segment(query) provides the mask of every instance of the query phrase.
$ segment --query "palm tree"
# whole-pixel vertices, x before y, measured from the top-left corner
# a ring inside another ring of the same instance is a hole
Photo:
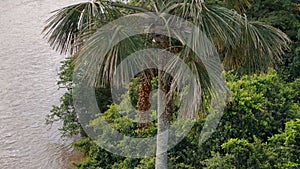
[[[116,67],[127,55],[135,51],[149,47],[154,45],[159,48],[176,53],[182,58],[197,75],[202,86],[202,94],[212,95],[206,74],[202,62],[196,59],[192,52],[179,40],[175,41],[169,37],[152,34],[130,37],[110,49],[106,56],[100,56],[95,50],[101,48],[99,40],[104,35],[96,31],[105,25],[110,22],[121,17],[136,13],[154,12],[157,13],[166,13],[183,18],[200,28],[200,29],[213,44],[218,51],[221,60],[226,70],[242,68],[248,72],[252,72],[264,70],[280,59],[280,57],[288,47],[289,39],[284,33],[277,29],[262,23],[249,21],[243,13],[250,4],[249,0],[227,0],[221,1],[227,8],[221,7],[209,1],[201,0],[132,0],[126,3],[121,1],[105,0],[93,0],[95,1],[81,3],[73,5],[54,11],[53,15],[47,22],[44,31],[49,40],[50,45],[56,50],[62,53],[68,53],[76,57],[75,63],[79,64],[83,60],[93,55],[99,59],[99,72],[97,72],[99,79],[90,83],[105,86],[109,86]],[[139,91],[140,95],[137,108],[141,112],[145,112],[150,106],[148,101],[151,90],[150,80],[162,72],[155,70],[146,70],[141,76],[141,87]],[[167,110],[163,111],[164,119],[158,118],[158,134],[168,127],[168,115],[173,111],[172,100],[170,96]],[[167,153],[156,155],[156,168],[163,169],[167,168]],[[170,88],[173,79],[167,78],[167,80],[159,80],[162,84],[163,91],[170,94]],[[142,118],[148,118],[144,114]]]

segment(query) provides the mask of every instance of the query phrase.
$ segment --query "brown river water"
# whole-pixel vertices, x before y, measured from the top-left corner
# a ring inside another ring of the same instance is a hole
[[[79,159],[79,154],[70,147],[71,140],[63,140],[58,130],[60,124],[56,123],[52,127],[45,125],[45,118],[52,106],[59,103],[59,98],[64,91],[58,89],[56,84],[60,61],[65,58],[51,49],[41,34],[46,19],[50,16],[50,12],[54,10],[80,1],[70,0],[0,0],[0,169],[64,169],[71,168],[70,161]]]

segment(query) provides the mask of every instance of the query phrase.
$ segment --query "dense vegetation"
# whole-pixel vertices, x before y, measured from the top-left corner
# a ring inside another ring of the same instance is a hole
[[[267,74],[255,75],[247,75],[239,77],[232,72],[227,74],[227,83],[231,90],[232,95],[232,99],[228,101],[223,117],[217,129],[209,139],[204,144],[199,145],[199,135],[205,120],[198,120],[188,136],[169,152],[170,164],[169,168],[197,168],[201,167],[214,168],[298,168],[300,163],[299,159],[300,153],[299,149],[300,137],[300,108],[299,104],[300,96],[300,79],[288,83],[282,80],[275,71],[271,71]],[[99,167],[106,168],[154,168],[154,158],[146,159],[133,159],[121,157],[110,153],[99,147],[92,141],[88,138],[84,137],[73,145],[84,153],[86,157],[82,162],[77,162],[74,164],[80,168],[95,168]],[[141,132],[130,120],[123,118],[123,114],[119,112],[118,105],[110,105],[104,114],[104,118],[116,129],[127,135],[134,136],[151,136],[156,133],[156,128],[153,122],[150,128]],[[78,130],[73,130],[74,120],[71,124],[66,121],[64,131],[70,134]],[[91,123],[97,129],[97,119]],[[67,114],[72,118],[75,114]]]
[[[300,168],[300,60],[300,6],[298,0],[255,0],[250,5],[246,3],[239,7],[216,0],[212,0],[207,3],[234,8],[238,13],[244,13],[253,21],[263,21],[284,31],[292,41],[290,49],[283,57],[282,62],[277,61],[275,68],[259,73],[251,74],[240,67],[226,73],[227,84],[232,96],[227,102],[224,114],[217,129],[207,141],[199,146],[199,135],[206,118],[197,119],[194,126],[186,138],[168,152],[169,162],[169,168],[179,169],[206,168],[268,168],[293,169]],[[70,137],[74,135],[81,134],[83,138],[73,144],[76,148],[84,153],[85,157],[82,161],[73,163],[79,168],[84,169],[104,168],[127,169],[151,169],[155,167],[155,158],[135,159],[122,157],[108,152],[95,144],[85,133],[78,122],[77,115],[73,106],[72,93],[72,74],[74,70],[72,63],[74,56],[64,61],[61,68],[59,85],[68,89],[61,99],[61,105],[55,106],[47,118],[48,124],[58,120],[63,122],[62,132],[63,136]],[[99,87],[96,91],[98,105],[104,113],[103,117],[116,129],[129,136],[140,137],[146,137],[156,135],[157,127],[154,120],[147,128],[140,129],[136,124],[125,118],[119,108],[122,104],[117,105],[112,103],[109,89]],[[138,102],[139,78],[132,81],[127,94],[123,96],[135,104]],[[95,130],[101,130],[96,119],[90,123]],[[155,78],[151,84],[154,89],[156,84]]]

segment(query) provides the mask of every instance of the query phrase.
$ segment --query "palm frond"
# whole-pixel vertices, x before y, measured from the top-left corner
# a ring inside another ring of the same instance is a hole
[[[115,19],[122,14],[116,9],[101,1],[97,1],[95,2],[89,2],[81,3],[65,7],[61,9],[54,11],[54,15],[47,20],[47,24],[44,29],[43,32],[48,39],[51,46],[57,51],[64,53],[70,52],[72,54],[77,52],[78,48],[85,38],[86,37],[96,31],[99,26],[105,24],[110,21]]]
[[[274,63],[281,60],[281,56],[289,49],[289,43],[290,41],[286,34],[279,30],[271,26],[258,22],[247,22],[245,16],[245,22],[241,35],[240,39],[237,43],[237,47],[233,48],[229,47],[226,51],[225,57],[223,61],[224,66],[228,69],[236,69],[242,66],[244,70],[248,72],[257,72],[263,70],[265,70],[269,67],[273,67]]]
[[[242,66],[250,72],[263,70],[273,65],[276,61],[280,60],[280,58],[288,48],[289,38],[281,31],[271,26],[266,25],[262,23],[248,21],[246,16],[242,16],[233,10],[216,6],[206,5],[200,0],[182,0],[181,3],[170,4],[166,10],[167,11],[184,18],[199,27],[208,38],[215,46],[220,53],[226,57],[222,59],[224,66],[228,69],[235,69]],[[233,1],[229,2],[233,4]],[[247,3],[243,1],[242,3]]]
[[[239,14],[241,14],[245,13],[246,9],[251,6],[251,4],[253,0],[224,0],[225,4],[225,5],[227,8],[236,10]]]
[[[78,57],[75,62],[76,67],[74,68],[77,70],[83,68],[85,73],[83,76],[86,79],[78,79],[81,80],[88,81],[89,86],[109,86],[112,81],[113,75],[116,70],[118,65],[127,57],[131,54],[138,51],[144,49],[147,43],[145,36],[139,35],[134,36],[128,35],[126,31],[122,30],[122,27],[118,25],[113,26],[108,26],[112,29],[107,30],[103,29],[100,29],[90,37],[82,47],[82,49]],[[134,68],[130,66],[123,66],[121,73],[125,73],[125,74],[120,77],[125,77],[126,73],[132,72]],[[119,43],[114,44],[118,41]],[[114,30],[113,32],[109,30]]]
[[[240,16],[234,11],[230,10],[226,8],[209,6],[204,6],[201,26],[204,33],[206,33],[208,38],[214,43],[216,47],[219,51],[226,46],[235,46],[240,34],[240,28],[242,24],[242,20]]]
[[[243,23],[241,17],[235,11],[220,7],[206,5],[200,0],[194,0],[190,1],[185,0],[181,3],[170,4],[166,11],[178,16],[184,18],[197,26],[204,32],[211,42],[213,42],[217,49],[220,50],[226,46],[235,46],[240,34],[240,28]]]

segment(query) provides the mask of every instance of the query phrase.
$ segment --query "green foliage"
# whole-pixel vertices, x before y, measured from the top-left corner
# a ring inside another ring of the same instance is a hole
[[[269,151],[273,151],[276,155],[276,158],[281,160],[276,164],[277,169],[278,168],[295,168],[300,167],[300,119],[295,119],[297,120],[293,120],[286,123],[285,132],[283,133],[272,136],[269,140],[268,149]]]
[[[70,57],[65,59],[62,63],[59,74],[59,79],[58,84],[60,89],[66,89],[66,93],[60,98],[60,106],[55,106],[51,109],[50,113],[46,118],[46,124],[51,124],[57,121],[63,122],[63,126],[59,129],[61,132],[63,137],[71,137],[77,135],[86,136],[86,134],[78,120],[78,115],[75,111],[73,100],[73,95],[72,90],[74,86],[72,82],[74,67],[73,60],[74,62],[74,57]],[[102,113],[107,110],[107,105],[110,105],[112,102],[111,96],[109,88],[97,88],[95,91],[99,109]]]
[[[77,168],[82,169],[100,169],[98,168],[105,169],[109,169],[113,168],[114,163],[119,163],[123,162],[124,158],[125,157],[122,157],[118,156],[106,151],[97,145],[95,142],[88,138],[82,138],[82,139],[74,143],[73,142],[73,146],[77,148],[77,149],[85,154],[85,158],[83,161],[77,162],[73,162],[73,163]]]
[[[179,144],[169,151],[170,162],[169,163],[169,168],[197,168],[200,166],[210,168],[246,168],[250,167],[267,168],[295,168],[299,163],[299,125],[299,121],[287,123],[286,127],[283,125],[288,121],[300,116],[300,78],[291,83],[284,83],[274,70],[268,74],[237,77],[234,73],[227,73],[228,86],[231,90],[232,98],[228,102],[223,117],[217,130],[208,141],[201,145],[198,145],[198,139],[205,119],[198,121],[192,129],[187,137]],[[133,105],[137,102],[138,79],[134,79],[130,85],[128,95],[124,96],[124,101],[118,105],[112,105],[107,108],[103,106],[110,103],[107,94],[107,90],[98,90],[97,98],[99,105],[105,112],[102,117],[113,127],[126,135],[137,137],[146,137],[153,136],[156,132],[155,120],[148,129],[142,130],[137,129],[137,124],[124,117],[138,112],[128,112],[126,106],[130,101]],[[118,156],[110,153],[106,151],[87,138],[83,139],[73,144],[87,156],[83,161],[74,163],[78,168],[153,168],[154,164],[155,158],[147,159],[131,159]],[[71,80],[72,68],[71,59],[67,59],[64,63],[61,70],[59,83],[62,87],[66,87],[68,91],[61,99],[61,105],[53,108],[52,113],[48,117],[49,123],[59,120],[63,120],[63,126],[61,130],[65,137],[80,133],[80,127],[75,114],[72,101],[72,85]],[[98,130],[101,129],[96,119],[90,124]],[[156,82],[154,78],[153,85],[155,87]],[[286,133],[277,134],[284,130]]]
[[[300,109],[299,105],[300,95],[300,90],[296,90],[300,87],[300,78],[291,83],[286,83],[277,75],[275,71],[272,71],[268,74],[245,76],[239,77],[232,73],[227,73],[228,85],[231,90],[232,98],[228,102],[222,119],[217,129],[207,141],[199,146],[199,136],[205,119],[199,119],[187,136],[181,142],[168,152],[169,160],[169,168],[180,169],[184,168],[188,169],[205,167],[210,168],[281,168],[288,167],[293,168],[299,164],[299,120],[290,121],[300,117]],[[142,136],[146,137],[153,136],[156,132],[156,128],[155,123],[152,123],[150,128],[141,131],[136,128],[136,124],[127,119],[125,109],[120,109],[120,105],[111,105],[108,110],[104,113],[103,118],[113,127],[126,135],[135,137]],[[135,169],[148,168],[154,168],[154,164],[155,158],[139,159],[122,158],[102,150],[93,155],[98,158],[112,158],[113,155],[115,160],[108,160],[107,166],[114,168]],[[91,123],[97,130],[101,130],[101,126],[98,126],[97,119]],[[91,166],[96,158],[89,159]],[[105,167],[104,163],[98,166]],[[84,161],[85,165],[89,163],[88,161]]]
[[[298,168],[295,166],[299,165],[299,146],[287,146],[287,140],[291,139],[292,144],[296,142],[297,134],[299,129],[292,120],[300,117],[300,111],[299,102],[300,98],[299,91],[299,78],[291,83],[285,83],[273,70],[269,74],[261,75],[244,76],[240,78],[231,74],[227,75],[228,79],[228,84],[232,93],[232,98],[228,103],[223,117],[217,131],[213,135],[210,144],[213,144],[211,151],[215,151],[211,157],[202,162],[207,168]],[[299,125],[299,120],[295,120],[297,121]],[[280,134],[283,130],[284,133]]]
[[[257,75],[249,75],[240,77],[232,73],[227,73],[227,84],[230,88],[232,97],[228,102],[222,119],[216,131],[212,134],[211,138],[201,145],[199,145],[199,136],[205,119],[199,119],[194,126],[186,138],[168,152],[169,160],[169,168],[180,169],[185,168],[189,169],[202,167],[213,168],[297,168],[299,164],[299,120],[295,121],[289,121],[300,117],[300,78],[290,83],[285,83],[275,71],[272,71],[267,74]],[[139,87],[139,79],[137,78],[132,80],[130,85],[128,94],[123,96],[123,101],[118,105],[105,106],[111,103],[108,89],[101,89],[96,90],[99,107],[105,112],[102,117],[113,127],[126,135],[136,137],[147,137],[155,135],[157,131],[155,120],[150,124],[149,128],[142,130],[138,129],[137,124],[128,119],[136,118],[137,112],[129,112],[127,107],[128,103],[135,105],[137,101],[137,91]],[[121,157],[110,153],[98,146],[88,138],[85,137],[72,145],[85,154],[85,159],[80,162],[75,162],[74,165],[83,169],[112,168],[137,169],[154,167],[155,158],[139,159],[133,159]],[[71,136],[80,132],[81,128],[77,120],[77,116],[73,109],[72,94],[72,59],[67,59],[61,68],[59,85],[68,89],[68,91],[61,99],[61,106],[55,106],[48,117],[49,124],[60,119],[63,123],[61,130],[64,136]],[[96,119],[90,123],[97,130],[102,130]],[[152,86],[155,87],[157,80],[153,79]]]
[[[63,137],[72,137],[72,136],[80,134],[80,133],[83,134],[83,130],[82,130],[80,125],[78,121],[77,115],[74,109],[73,104],[72,92],[70,91],[68,91],[62,96],[60,100],[61,104],[58,106],[53,106],[53,108],[51,110],[49,115],[47,115],[46,120],[46,124],[51,124],[55,122],[56,121],[62,121],[63,123],[62,127],[58,129],[61,131]]]
[[[51,110],[49,116],[48,114],[46,118],[46,122],[47,124],[51,124],[57,121],[61,121],[63,122],[63,126],[59,129],[61,132],[63,137],[64,136],[70,137],[74,135],[78,135],[80,133],[84,135],[84,133],[78,121],[77,115],[74,108],[72,94],[72,89],[73,85],[72,82],[74,67],[72,64],[73,58],[66,58],[62,63],[59,74],[59,78],[58,85],[62,88],[66,89],[67,90],[65,94],[60,98],[60,105],[58,106],[53,106],[52,110]]]
[[[136,165],[138,166],[134,168],[137,169],[153,169],[155,165],[155,158],[153,157],[151,158],[146,158],[141,160],[140,163],[140,164]]]
[[[226,151],[226,155],[222,155],[218,152],[216,153],[212,153],[213,157],[204,161],[203,162],[203,163],[207,169],[216,168],[235,168],[239,169],[258,168],[272,168],[272,165],[270,165],[270,160],[268,154],[269,153],[265,151],[263,147],[266,144],[262,144],[259,140],[255,139],[254,143],[250,143],[248,140],[240,139],[231,139],[226,142],[227,143],[222,144],[222,148]]]
[[[74,143],[73,142],[73,146],[77,147],[78,150],[84,153],[85,159],[79,163],[77,162],[73,162],[73,166],[74,164],[77,168],[82,169],[88,168],[95,169],[98,167],[99,162],[96,160],[95,155],[99,153],[99,147],[93,142],[88,138],[82,138],[82,139]]]
[[[140,82],[139,78],[136,78],[132,79],[132,80],[129,85],[128,93],[131,101],[132,106],[135,107],[137,106],[138,99],[139,95],[138,92],[140,85],[139,80]]]
[[[271,71],[269,74],[263,75],[255,75],[249,76],[247,75],[240,78],[232,75],[228,75],[229,82],[227,83],[231,91],[232,99],[228,103],[224,113],[225,113],[221,122],[224,127],[224,131],[229,131],[225,134],[230,138],[251,138],[253,134],[265,141],[273,134],[277,133],[284,128],[284,123],[289,120],[300,116],[298,99],[300,99],[299,93],[296,88],[298,82],[290,83],[286,84],[276,73],[275,71]]]
[[[295,169],[300,167],[300,151],[299,147],[300,135],[300,120],[298,119],[286,122],[285,130],[282,134],[277,134],[268,139],[269,142],[263,143],[255,137],[254,142],[250,143],[248,140],[240,139],[229,139],[226,143],[222,144],[222,148],[227,152],[223,156],[218,153],[213,153],[213,157],[204,161],[204,163],[208,169],[213,168],[239,168],[243,169],[252,168],[259,168],[268,169],[272,168],[277,169]]]

